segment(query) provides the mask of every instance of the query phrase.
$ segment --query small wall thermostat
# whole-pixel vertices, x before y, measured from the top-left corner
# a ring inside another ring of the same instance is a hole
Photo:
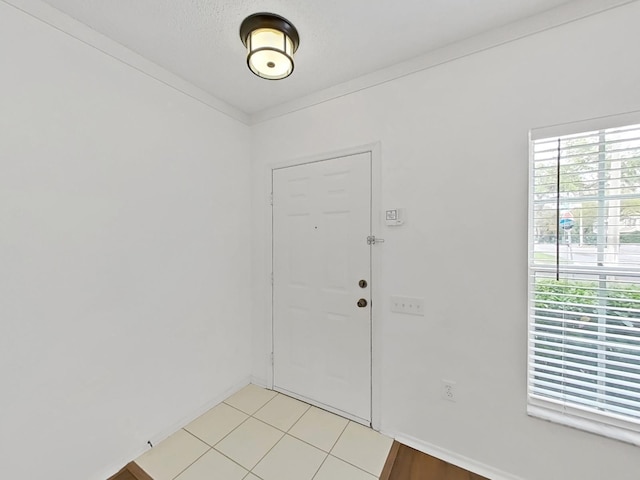
[[[385,215],[385,221],[387,226],[399,226],[404,224],[404,209],[392,209],[390,210],[386,210]]]

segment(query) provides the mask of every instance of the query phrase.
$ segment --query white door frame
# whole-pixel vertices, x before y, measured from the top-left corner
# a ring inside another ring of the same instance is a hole
[[[381,251],[385,244],[378,244],[371,247],[371,368],[371,426],[376,430],[380,431],[381,379],[381,370],[380,366],[381,356],[381,306],[380,285],[381,281],[380,268]],[[281,168],[307,164],[363,153],[371,153],[372,234],[383,238],[381,215],[382,215],[381,196],[381,146],[379,142],[331,152],[271,164],[267,165],[266,180],[268,184],[267,192],[271,193],[273,189],[273,171]],[[271,217],[267,228],[268,256],[269,266],[268,270],[270,290],[271,294],[268,300],[268,316],[271,327],[268,331],[270,350],[272,356],[274,351],[273,334],[274,323],[273,306],[273,284],[271,280],[271,275],[273,271],[273,209],[271,209]],[[274,389],[274,366],[272,360],[268,366],[268,387]]]

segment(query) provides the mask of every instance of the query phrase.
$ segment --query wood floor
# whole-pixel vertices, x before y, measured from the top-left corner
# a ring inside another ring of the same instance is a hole
[[[394,441],[386,463],[381,476],[379,480],[489,480],[484,477],[480,476],[404,445]]]
[[[143,471],[138,465],[133,462],[131,462],[116,474],[107,480],[153,480],[150,476]]]
[[[394,441],[380,478],[380,480],[488,480],[487,478],[473,473],[416,450],[398,442]],[[108,480],[154,480],[143,471],[136,463],[131,462],[119,472]]]

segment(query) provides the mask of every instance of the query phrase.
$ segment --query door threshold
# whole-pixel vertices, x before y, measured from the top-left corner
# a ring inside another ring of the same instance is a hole
[[[372,423],[370,419],[365,419],[341,410],[322,403],[315,400],[274,385],[272,390],[296,399],[312,405],[324,410],[360,424],[367,427],[372,428]]]

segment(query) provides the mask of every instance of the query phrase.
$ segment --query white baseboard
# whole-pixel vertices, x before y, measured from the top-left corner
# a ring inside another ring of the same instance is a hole
[[[252,375],[250,378],[250,383],[267,389],[271,389],[271,387],[268,383],[267,380],[262,378],[258,377]]]
[[[459,454],[404,434],[400,433],[394,435],[386,432],[382,432],[396,439],[397,441],[422,452],[440,459],[469,471],[488,478],[492,480],[525,480],[522,478],[511,474]]]
[[[246,386],[250,383],[250,379],[247,377],[228,388],[197,409],[184,416],[181,420],[159,433],[153,436],[150,440],[154,445],[162,441],[200,416],[232,395]]]
[[[225,390],[198,408],[190,412],[175,423],[152,436],[149,440],[153,445],[157,444],[190,423],[197,418],[235,393],[243,388],[250,383],[250,378],[246,377]],[[95,480],[103,480],[115,474],[126,465],[137,458],[148,450],[149,446],[141,445],[137,451],[133,452],[125,458],[122,458],[116,462],[109,468],[95,476]]]

